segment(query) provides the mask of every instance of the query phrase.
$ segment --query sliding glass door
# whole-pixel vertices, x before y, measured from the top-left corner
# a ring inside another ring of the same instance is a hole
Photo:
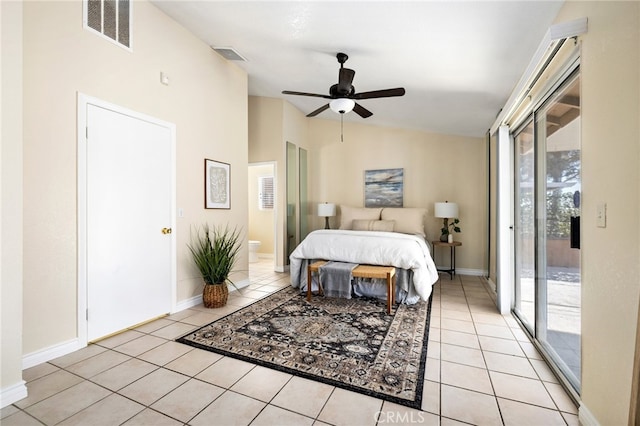
[[[580,220],[581,178],[580,117],[580,77],[577,70],[551,93],[545,102],[533,112],[533,116],[514,133],[515,153],[515,271],[514,312],[558,370],[576,390],[580,390],[581,340],[581,327]]]
[[[581,319],[580,228],[581,169],[580,124],[580,79],[576,74],[557,90],[536,115],[536,136],[540,153],[541,187],[541,203],[539,207],[538,237],[539,243],[538,256],[540,260],[538,270],[540,283],[539,324],[536,336],[553,357],[563,372],[575,387],[579,387],[581,350]]]
[[[533,120],[529,119],[527,123],[517,131],[514,139],[515,145],[515,217],[515,249],[516,253],[515,272],[515,296],[514,309],[521,321],[531,334],[534,334],[535,318],[535,220],[534,214],[535,198],[535,167],[534,144],[534,131]]]

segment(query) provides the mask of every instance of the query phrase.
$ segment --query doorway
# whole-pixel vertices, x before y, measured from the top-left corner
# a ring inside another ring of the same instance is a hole
[[[81,95],[78,99],[78,239],[78,309],[79,337],[83,344],[112,334],[170,312],[175,308],[175,239],[173,233],[175,226],[175,168],[174,163],[175,141],[175,126],[171,124],[91,98]]]
[[[249,163],[248,172],[248,192],[249,196],[248,205],[248,240],[254,242],[258,260],[262,262],[271,261],[275,270],[276,260],[276,230],[277,204],[275,162]],[[253,258],[250,253],[250,264]]]

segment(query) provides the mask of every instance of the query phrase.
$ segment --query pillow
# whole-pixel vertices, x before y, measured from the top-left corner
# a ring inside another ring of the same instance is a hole
[[[396,232],[421,235],[423,238],[426,237],[424,230],[424,219],[428,210],[424,208],[384,208],[381,213],[381,219],[387,221],[395,221],[394,231]]]
[[[375,220],[357,219],[352,221],[352,230],[376,231],[380,231],[393,232],[394,230],[395,221],[381,220]]]
[[[382,208],[358,208],[341,205],[340,207],[341,215],[341,223],[339,229],[352,229],[352,223],[354,219],[379,220]]]

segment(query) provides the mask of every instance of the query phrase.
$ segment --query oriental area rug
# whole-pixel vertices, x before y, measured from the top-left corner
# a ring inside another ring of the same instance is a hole
[[[366,298],[341,299],[315,296],[310,303],[296,288],[288,287],[180,338],[178,342],[295,375],[414,408],[421,408],[431,306],[431,300],[413,305],[396,305],[391,315],[386,314],[386,301]]]

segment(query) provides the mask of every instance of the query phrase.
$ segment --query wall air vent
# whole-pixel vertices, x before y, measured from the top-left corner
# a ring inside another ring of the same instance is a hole
[[[83,0],[83,22],[84,28],[100,35],[124,48],[131,50],[131,25],[132,5],[130,0]]]
[[[247,60],[234,49],[230,47],[212,47],[212,49],[225,58],[225,59],[235,61],[245,61]]]

